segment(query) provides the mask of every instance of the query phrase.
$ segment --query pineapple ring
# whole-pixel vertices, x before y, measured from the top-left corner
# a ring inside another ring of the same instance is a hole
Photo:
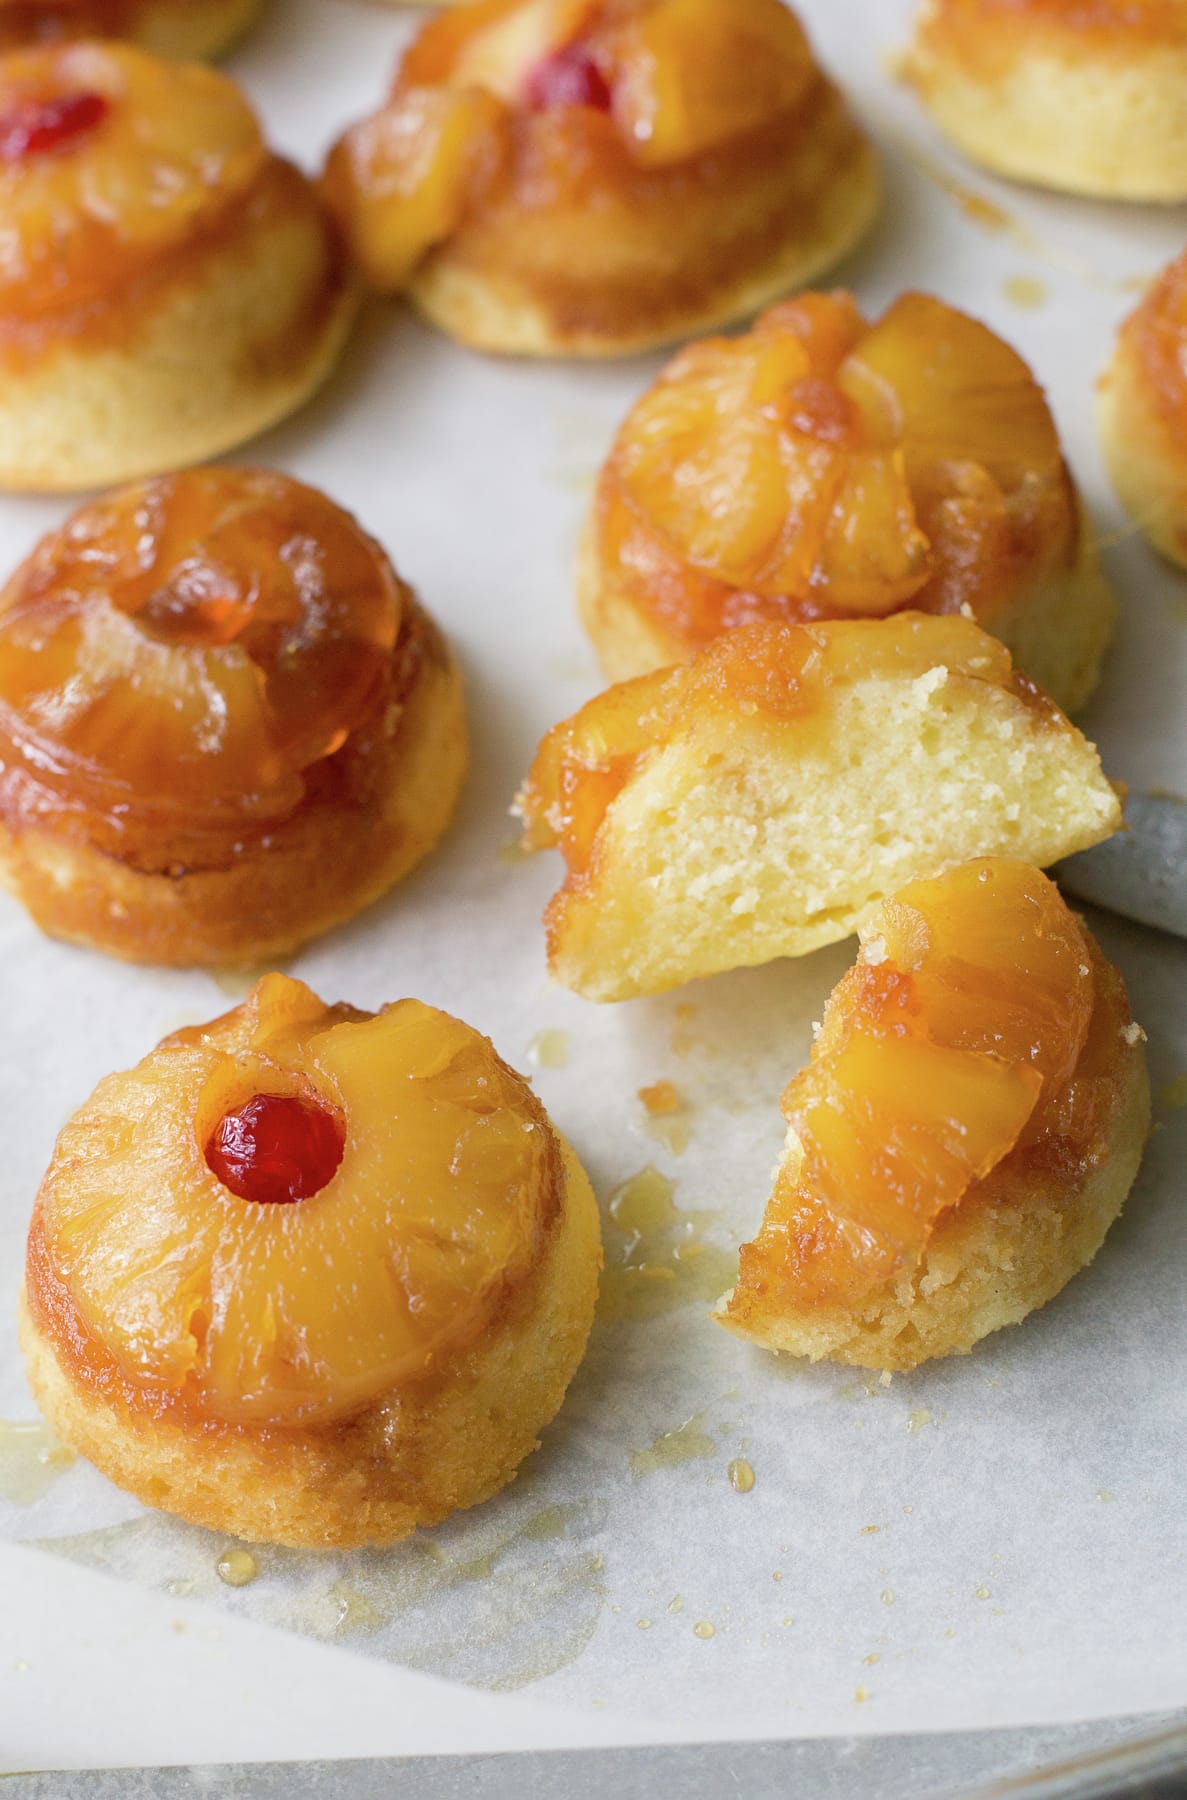
[[[229,79],[201,67],[163,65],[126,45],[85,42],[10,54],[0,60],[0,205],[7,226],[0,243],[0,314],[30,316],[87,302],[122,285],[141,265],[205,231],[257,181],[267,157],[259,127],[244,97]],[[97,96],[106,109],[93,128],[43,153],[4,154],[6,123],[31,108],[71,95]]]
[[[587,1181],[529,1087],[471,1027],[414,1000],[372,1014],[324,1005],[300,982],[272,974],[227,1016],[167,1038],[132,1071],[108,1077],[64,1128],[38,1198],[29,1238],[24,1335],[36,1395],[58,1433],[142,1499],[219,1530],[276,1542],[330,1544],[388,1541],[489,1496],[509,1479],[559,1405],[589,1336],[600,1263],[597,1208]],[[208,1146],[220,1120],[258,1095],[295,1095],[341,1120],[342,1159],[327,1181],[291,1204],[241,1197],[215,1175]]]
[[[453,810],[466,762],[460,683],[445,645],[382,551],[349,516],[317,491],[273,472],[214,468],[139,484],[83,508],[37,548],[0,595],[0,872],[46,930],[137,960],[200,964],[275,955],[356,911],[401,877],[439,836]]]
[[[1033,684],[1012,670],[1007,650],[969,620],[907,612],[879,620],[831,621],[811,626],[754,624],[726,632],[688,665],[613,686],[545,736],[519,801],[529,849],[559,848],[566,877],[545,911],[549,967],[555,979],[592,1000],[617,1001],[665,991],[699,977],[808,952],[849,936],[870,904],[901,886],[975,855],[999,854],[1047,864],[1110,836],[1121,824],[1121,808],[1093,747]]]
[[[0,0],[0,52],[86,39],[125,39],[152,53],[181,61],[201,60],[222,55],[253,25],[265,0],[173,0]]]
[[[1187,359],[1187,251],[1164,269],[1119,329],[1112,360],[1099,384],[1098,419],[1102,445],[1113,482],[1129,514],[1159,552],[1182,567],[1187,567]]]
[[[877,203],[877,173],[873,153],[814,59],[802,26],[781,0],[483,0],[431,19],[411,44],[386,107],[345,134],[328,159],[323,188],[369,281],[384,292],[404,290],[430,321],[475,347],[520,354],[616,355],[654,345],[745,313],[839,259],[865,230]]]
[[[903,72],[942,131],[973,161],[1009,178],[1082,195],[1143,202],[1176,202],[1187,198],[1187,21],[1178,0],[1091,0],[1071,6],[1061,0],[920,0],[916,29]]]
[[[698,342],[681,351],[629,414],[603,467],[579,560],[578,595],[582,618],[609,675],[618,680],[687,660],[725,628],[761,619],[790,621],[886,615],[905,607],[939,613],[967,610],[1011,647],[1020,665],[1068,711],[1079,709],[1095,685],[1115,610],[1087,533],[1045,396],[1020,357],[984,325],[929,295],[908,292],[871,325],[847,293],[803,295],[769,310],[744,337]]]
[[[250,105],[230,80],[201,65],[164,62],[129,44],[85,41],[0,54],[0,487],[73,492],[208,459],[253,435],[298,406],[328,375],[354,315],[357,295],[342,245],[313,187],[294,167],[269,153]]]
[[[1142,1033],[1133,1025],[1122,981],[1047,879],[1022,863],[989,859],[907,887],[870,914],[862,926],[862,956],[832,993],[810,1060],[783,1095],[789,1138],[760,1233],[741,1250],[739,1280],[714,1316],[729,1330],[769,1349],[888,1370],[911,1369],[928,1358],[967,1351],[987,1333],[1016,1322],[1054,1296],[1094,1255],[1132,1186],[1151,1120]]]

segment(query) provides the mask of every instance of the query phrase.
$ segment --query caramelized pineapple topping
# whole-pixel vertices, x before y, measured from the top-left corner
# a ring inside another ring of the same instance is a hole
[[[78,1377],[154,1405],[182,1406],[232,1425],[326,1424],[356,1415],[476,1339],[530,1276],[559,1203],[559,1150],[546,1116],[530,1089],[473,1029],[417,1001],[401,1001],[374,1015],[322,1004],[301,982],[273,974],[260,982],[244,1005],[209,1025],[176,1033],[130,1073],[108,1077],[64,1130],[42,1189],[30,1245],[29,1302],[77,1364]],[[321,1160],[297,1193],[275,1190],[245,1198],[222,1182],[208,1158],[212,1137],[228,1116],[240,1117],[262,1099],[290,1102],[282,1156]],[[290,1124],[296,1101],[316,1117],[297,1133]],[[317,1120],[334,1120],[336,1165]]]
[[[849,1307],[916,1260],[942,1216],[961,1203],[976,1204],[971,1189],[1017,1148],[1036,1148],[1065,1129],[1077,1068],[1089,1036],[1095,993],[1092,958],[1083,932],[1050,880],[1025,864],[989,858],[910,885],[876,910],[862,933],[863,955],[831,995],[809,1064],[791,1082],[782,1098],[794,1148],[782,1167],[758,1238],[741,1250],[740,1275],[726,1313],[740,1322],[788,1307]]]
[[[928,611],[985,613],[1026,579],[1068,564],[1077,541],[1075,501],[1045,397],[1021,359],[985,326],[925,294],[906,294],[871,326],[847,294],[805,294],[768,310],[745,337],[708,339],[684,349],[629,415],[603,473],[595,511],[602,568],[629,587],[650,570],[647,599],[688,650],[744,619],[884,615],[907,605]]]
[[[255,117],[234,83],[203,66],[165,64],[126,44],[84,42],[10,53],[0,61],[0,313],[31,321],[114,292],[153,261],[211,227],[253,185],[267,155]]]
[[[319,772],[384,705],[408,597],[383,554],[350,517],[314,490],[271,472],[211,468],[137,484],[77,511],[62,530],[47,537],[0,594],[0,813],[11,823],[52,815],[61,829],[149,867],[203,853],[289,818],[320,779]]]
[[[690,164],[798,109],[820,81],[803,29],[779,0],[485,0],[426,24],[406,55],[386,109],[345,133],[328,159],[324,189],[368,277],[377,287],[400,288],[431,249],[451,236],[477,193],[499,179],[514,156],[522,157],[534,205],[545,195],[579,204],[594,164],[629,180],[630,173]]]

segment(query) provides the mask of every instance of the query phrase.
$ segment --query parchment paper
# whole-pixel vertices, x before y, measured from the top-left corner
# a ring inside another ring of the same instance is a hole
[[[463,1015],[524,1070],[536,1046],[538,1091],[581,1155],[602,1198],[649,1163],[673,1180],[678,1219],[648,1250],[660,1262],[688,1238],[705,1248],[685,1304],[601,1322],[562,1415],[513,1488],[489,1505],[388,1553],[321,1558],[259,1548],[257,1580],[232,1591],[215,1574],[222,1540],[142,1510],[78,1462],[26,1506],[0,1500],[0,1534],[137,1582],[472,1684],[575,1705],[650,1713],[676,1732],[856,1732],[1066,1719],[1187,1702],[1183,1470],[1187,1320],[1181,1301],[1187,1113],[1163,1102],[1141,1179],[1096,1264],[1025,1326],[889,1385],[845,1369],[777,1363],[711,1325],[700,1288],[758,1222],[783,1132],[776,1102],[853,947],[697,985],[666,999],[598,1009],[548,985],[538,918],[558,864],[514,858],[508,806],[541,732],[602,685],[573,613],[569,561],[596,467],[620,418],[663,359],[596,368],[502,364],[463,353],[392,306],[374,306],[327,395],[240,460],[274,463],[326,488],[380,537],[457,643],[468,677],[475,763],[459,818],[442,850],[380,907],[306,951],[291,967],[325,996],[372,1007],[410,993]],[[803,0],[802,13],[886,153],[887,208],[869,244],[837,275],[874,311],[905,286],[925,286],[979,314],[1021,347],[1046,383],[1122,600],[1123,623],[1091,724],[1114,778],[1186,791],[1187,586],[1128,533],[1099,467],[1090,389],[1139,279],[1182,246],[1187,209],[1116,209],[1024,193],[964,168],[945,150],[885,66],[906,25],[902,0]],[[12,1321],[28,1212],[57,1129],[103,1073],[132,1064],[166,1031],[225,1009],[232,981],[130,968],[44,940],[12,902],[0,898],[0,1295],[0,1417],[32,1419]],[[335,131],[376,101],[410,19],[325,0],[278,0],[272,18],[235,62],[279,143],[311,167]],[[1159,1092],[1187,1069],[1184,1004],[1187,946],[1101,917],[1091,922],[1127,976]],[[5,569],[66,512],[59,502],[0,501],[0,559]],[[671,1079],[686,1103],[666,1144],[648,1134],[637,1088]],[[753,1490],[736,1492],[726,1471],[738,1459],[754,1469]],[[608,1256],[620,1263],[630,1238],[609,1229]],[[994,230],[969,192],[1004,209]]]

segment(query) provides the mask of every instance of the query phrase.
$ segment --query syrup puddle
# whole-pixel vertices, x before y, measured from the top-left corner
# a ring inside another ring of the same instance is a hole
[[[528,1046],[528,1059],[534,1067],[552,1070],[564,1069],[567,1065],[569,1052],[569,1034],[561,1030],[542,1030],[535,1035]]]
[[[644,1478],[665,1469],[693,1461],[715,1459],[717,1452],[717,1442],[705,1432],[705,1415],[701,1413],[693,1416],[679,1427],[657,1436],[648,1448],[634,1450],[629,1454],[632,1473],[637,1479]]]
[[[642,1129],[645,1133],[663,1146],[670,1154],[680,1156],[687,1150],[691,1134],[691,1110],[673,1083],[667,1080],[662,1080],[652,1085],[639,1088],[637,1096],[643,1107]]]
[[[672,1199],[675,1183],[649,1164],[616,1188],[610,1196],[606,1226],[606,1261],[599,1298],[599,1316],[608,1323],[649,1319],[695,1301],[714,1302],[733,1284],[737,1272],[735,1256],[703,1241],[704,1232],[717,1216],[714,1212],[677,1209]]]
[[[41,1420],[31,1421],[0,1421],[0,1499],[24,1506],[33,1505],[76,1460],[75,1452],[59,1444]]]
[[[1003,294],[1013,305],[1025,310],[1035,310],[1042,307],[1047,301],[1048,292],[1045,284],[1039,278],[1018,275],[1007,278],[1003,283]]]
[[[603,1561],[588,1540],[603,1529],[607,1509],[600,1503],[532,1504],[531,1476],[523,1476],[507,1500],[385,1550],[313,1554],[270,1548],[266,1582],[246,1581],[232,1591],[217,1563],[242,1555],[255,1565],[251,1551],[221,1547],[211,1534],[164,1516],[144,1516],[96,1532],[39,1540],[37,1547],[176,1596],[221,1600],[241,1616],[329,1641],[366,1642],[366,1651],[396,1663],[494,1691],[511,1691],[555,1673],[577,1660],[595,1633],[604,1602]]]
[[[1161,1107],[1173,1110],[1187,1107],[1187,1072],[1184,1072],[1165,1084],[1158,1092],[1158,1101]]]

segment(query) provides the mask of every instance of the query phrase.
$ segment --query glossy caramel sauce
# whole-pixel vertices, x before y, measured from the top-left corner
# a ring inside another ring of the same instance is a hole
[[[0,1500],[22,1505],[34,1504],[76,1460],[74,1451],[58,1443],[41,1420],[27,1421],[0,1420]]]
[[[632,1451],[630,1458],[632,1474],[638,1479],[690,1462],[712,1460],[717,1454],[717,1442],[706,1432],[704,1413],[698,1413],[679,1426],[657,1435],[647,1448]]]
[[[274,975],[261,982],[247,1003],[210,1025],[179,1031],[129,1073],[109,1077],[65,1127],[40,1193],[29,1241],[27,1281],[31,1316],[79,1383],[137,1409],[172,1410],[231,1426],[326,1425],[350,1419],[476,1339],[532,1277],[561,1203],[560,1151],[545,1114],[527,1086],[471,1028],[415,1001],[400,1002],[375,1015],[324,1005],[301,983]],[[231,1195],[206,1165],[202,1150],[217,1119],[258,1092],[311,1096],[343,1118],[347,1139],[339,1171],[316,1196],[287,1205],[260,1205]]]
[[[0,815],[11,830],[46,826],[155,873],[225,866],[304,808],[324,802],[352,805],[367,793],[369,747],[390,728],[417,661],[416,615],[387,559],[351,518],[318,493],[279,474],[207,468],[132,486],[83,508],[41,543],[0,594]]]
[[[599,1297],[599,1316],[608,1323],[632,1322],[656,1317],[694,1301],[711,1302],[729,1286],[733,1271],[732,1257],[703,1239],[714,1213],[676,1208],[674,1201],[675,1183],[649,1165],[620,1185],[610,1196],[605,1224],[606,1256]]]

